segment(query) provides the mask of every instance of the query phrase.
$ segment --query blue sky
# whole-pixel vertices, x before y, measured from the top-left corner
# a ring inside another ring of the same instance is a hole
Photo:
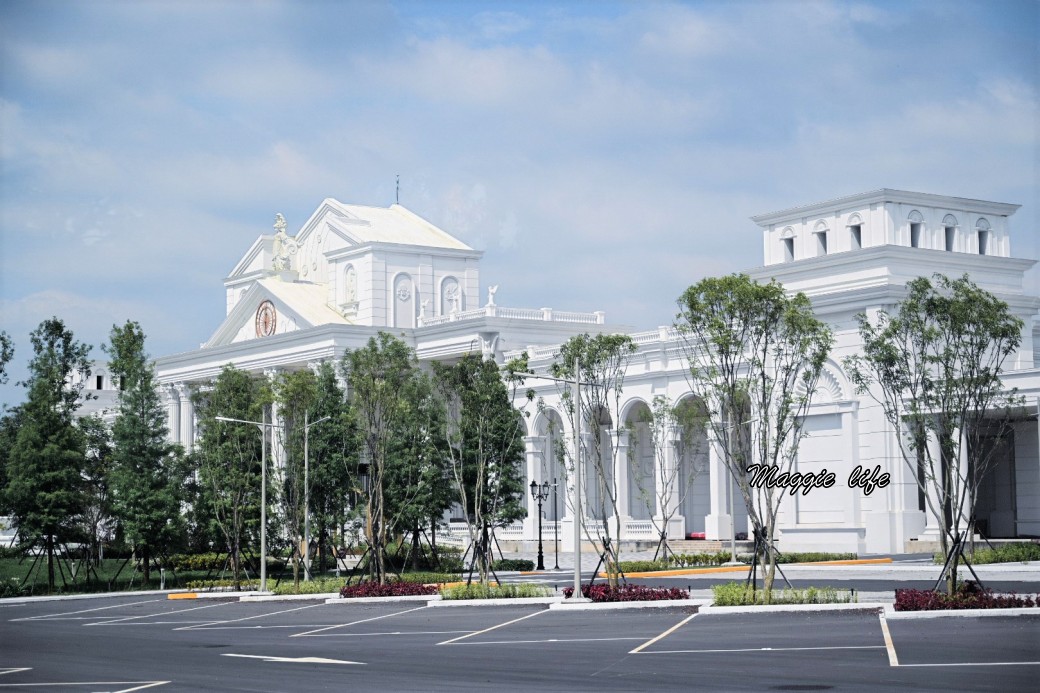
[[[400,174],[402,203],[485,253],[483,284],[499,284],[499,305],[607,311],[608,320],[647,330],[672,321],[675,298],[695,280],[760,265],[762,241],[750,215],[884,187],[1023,204],[1012,220],[1012,254],[1038,259],[1038,3],[1032,1],[778,2],[6,2],[0,5],[0,326],[17,340],[12,381],[24,376],[29,331],[52,314],[63,318],[98,359],[113,322],[140,321],[153,357],[188,350],[209,338],[224,316],[222,280],[258,235],[270,231],[276,211],[285,214],[293,233],[326,196],[357,204],[389,205]],[[22,388],[0,387],[0,404],[21,401]],[[1040,292],[1034,270],[1029,290]]]

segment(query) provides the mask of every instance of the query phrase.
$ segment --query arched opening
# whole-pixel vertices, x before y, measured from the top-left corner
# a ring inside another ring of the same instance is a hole
[[[708,413],[707,407],[700,398],[691,396],[683,399],[675,408],[674,413],[676,423],[673,444],[678,467],[676,477],[677,493],[676,498],[677,510],[685,519],[684,531],[687,536],[691,533],[705,532],[705,517],[710,511],[709,444],[707,435]]]
[[[548,408],[542,413],[543,419],[540,434],[543,440],[540,468],[541,480],[555,485],[555,494],[551,494],[548,500],[543,503],[543,509],[545,520],[551,523],[563,518],[567,495],[567,473],[564,465],[566,441],[563,420],[557,411]]]

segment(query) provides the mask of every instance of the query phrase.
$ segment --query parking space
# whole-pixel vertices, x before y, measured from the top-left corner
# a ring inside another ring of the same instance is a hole
[[[1035,682],[1040,649],[1040,616],[970,618],[884,619],[876,613],[849,611],[734,614],[692,613],[690,608],[595,611],[546,609],[544,605],[427,607],[423,602],[325,604],[322,600],[242,603],[228,600],[169,601],[152,597],[123,597],[85,601],[41,602],[0,613],[0,691],[20,688],[58,690],[225,690],[232,688],[297,691],[303,675],[315,690],[354,687],[437,690],[498,687],[546,690],[631,690],[635,688],[730,690],[750,689],[813,690],[831,687],[852,690],[940,688],[949,691],[1026,689]]]
[[[1032,668],[1034,677],[1040,673],[1040,617],[1024,616],[947,617],[921,619],[888,619],[887,624],[890,631],[897,665],[901,667],[1003,667]],[[929,636],[940,629],[944,637],[937,639]]]

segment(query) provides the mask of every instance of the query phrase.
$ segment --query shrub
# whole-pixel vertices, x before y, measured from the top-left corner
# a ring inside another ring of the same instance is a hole
[[[174,554],[169,557],[168,567],[176,571],[218,571],[230,566],[227,553],[210,552],[198,554]],[[269,571],[282,569],[286,564],[286,560],[268,557],[267,564]],[[247,560],[243,555],[243,563]]]
[[[981,587],[973,581],[967,581],[961,584],[953,596],[929,590],[905,589],[895,589],[895,611],[953,610],[966,609],[991,609],[1025,607],[1036,607],[1040,601],[1040,595],[1035,599],[1029,596],[1019,596],[1014,593],[1003,595],[994,595],[991,589]]]
[[[731,553],[726,551],[722,551],[715,553],[673,554],[669,557],[669,562],[672,566],[680,568],[703,566],[717,566],[730,561]]]
[[[547,597],[552,595],[552,590],[547,587],[531,583],[509,584],[494,584],[484,585],[476,583],[442,587],[440,591],[443,598],[447,600],[458,600],[504,598],[530,598]]]
[[[409,582],[393,582],[382,584],[375,582],[364,582],[354,585],[345,585],[340,590],[340,597],[345,598],[380,597],[391,596],[411,596],[434,595],[438,593],[438,588],[435,586]]]
[[[597,602],[655,601],[689,599],[689,593],[679,588],[654,588],[628,584],[614,588],[606,584],[583,585],[581,591],[583,596]],[[573,587],[567,587],[563,589],[564,597],[569,598],[573,595]]]
[[[212,580],[196,580],[187,582],[186,587],[190,590],[200,591],[235,587],[235,582],[231,579],[214,579]],[[254,591],[259,589],[259,582],[250,580],[241,580],[239,589],[246,591]]]
[[[852,590],[839,590],[829,587],[811,587],[804,589],[793,589],[773,590],[769,604],[822,604],[855,602],[856,598]],[[751,585],[741,582],[731,582],[712,586],[715,606],[741,606],[765,604],[766,592],[761,589],[753,589]]]
[[[1028,542],[1017,542],[997,546],[993,548],[978,549],[973,553],[967,555],[967,561],[974,565],[998,563],[1040,561],[1040,544]],[[937,553],[934,557],[935,564],[943,564],[944,560],[941,553]]]
[[[0,598],[7,598],[23,596],[25,592],[17,578],[10,578],[12,579],[0,581]]]
[[[342,578],[327,577],[323,578],[317,578],[310,581],[301,581],[298,589],[296,589],[293,580],[285,580],[280,582],[272,587],[271,591],[278,595],[299,594],[321,594],[338,592],[344,585],[346,579]]]
[[[648,572],[666,570],[671,567],[667,561],[661,560],[656,561],[646,560],[630,560],[628,561],[619,561],[619,567],[623,573]]]
[[[497,571],[532,571],[536,568],[534,561],[523,559],[499,559],[493,563],[493,569]]]
[[[423,584],[455,582],[461,579],[460,574],[456,573],[421,571],[406,573],[401,574],[399,581],[417,583]]]

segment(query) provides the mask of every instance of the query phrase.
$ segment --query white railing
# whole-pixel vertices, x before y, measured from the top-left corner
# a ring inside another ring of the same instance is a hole
[[[488,305],[481,308],[438,316],[425,317],[421,315],[418,321],[419,326],[432,326],[487,317],[498,317],[510,319],[555,322],[585,324],[605,324],[605,313],[601,311],[586,313],[567,311],[555,311],[551,308],[533,309],[500,307],[493,305]]]
[[[624,531],[623,538],[628,539],[643,537],[657,537],[659,534],[652,521],[636,520],[627,520],[624,525]]]

